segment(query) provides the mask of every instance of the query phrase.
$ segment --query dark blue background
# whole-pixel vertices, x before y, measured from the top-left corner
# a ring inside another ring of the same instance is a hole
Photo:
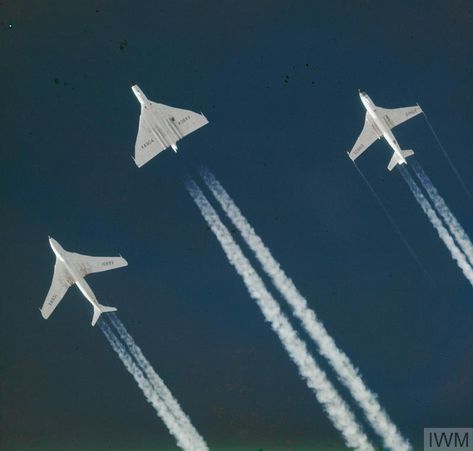
[[[87,278],[101,303],[118,307],[119,315],[212,449],[340,449],[343,444],[236,275],[184,189],[181,173],[204,163],[216,174],[311,304],[337,342],[351,358],[401,431],[420,448],[424,427],[466,427],[472,425],[472,315],[471,288],[415,202],[397,171],[388,174],[389,148],[385,142],[378,142],[358,161],[435,283],[423,275],[346,156],[361,130],[365,114],[356,91],[362,87],[380,107],[393,108],[420,103],[472,191],[473,9],[470,1],[369,2],[273,1],[85,1],[77,2],[5,0],[0,3],[1,101],[2,146],[1,185],[2,287],[1,448],[7,450],[168,449],[176,445],[91,320],[90,305],[72,288],[49,321],[42,320],[39,310],[49,287],[55,261],[46,237],[52,235],[68,250],[95,255],[125,255],[129,268]],[[211,124],[182,141],[177,156],[168,150],[139,170],[132,161],[140,108],[129,87],[137,82],[151,100],[205,113]],[[395,130],[402,148],[411,148],[467,231],[473,232],[472,207],[446,162],[421,116]]]

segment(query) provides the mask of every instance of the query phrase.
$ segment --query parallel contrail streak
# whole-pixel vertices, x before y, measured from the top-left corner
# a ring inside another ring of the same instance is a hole
[[[378,402],[375,394],[367,388],[357,370],[343,351],[339,349],[313,310],[308,307],[306,300],[283,270],[231,198],[217,179],[207,168],[202,168],[201,176],[229,218],[271,279],[273,283],[290,305],[295,315],[302,323],[306,331],[318,346],[321,354],[326,357],[330,364],[337,373],[341,381],[349,390],[354,398],[362,409],[373,428],[382,437],[385,447],[397,451],[410,449],[410,445],[402,436]]]
[[[140,368],[136,365],[131,356],[123,345],[107,324],[103,320],[99,322],[99,326],[110,344],[121,360],[125,367],[135,380],[145,396],[147,400],[153,407],[158,415],[163,421],[171,434],[175,437],[178,446],[185,450],[193,450],[192,442],[177,423],[173,415],[171,415],[167,407],[163,401],[158,395],[144,375]]]
[[[457,262],[457,264],[469,282],[473,287],[473,269],[469,264],[465,256],[457,246],[448,231],[444,226],[442,222],[429,202],[423,194],[421,190],[404,166],[398,166],[399,170],[415,198],[430,221],[436,230],[439,236],[451,254],[452,258]]]
[[[420,260],[415,252],[412,247],[407,240],[399,227],[379,196],[374,189],[371,184],[363,173],[358,166],[354,160],[353,163],[358,173],[383,211],[385,215],[413,258],[421,269],[432,282],[432,279],[430,275],[422,264]]]
[[[439,146],[451,168],[469,199],[473,202],[473,197],[466,185],[462,177],[456,167],[453,163],[444,147],[441,142],[438,136],[430,122],[426,113],[423,111],[424,118]]]
[[[184,412],[178,402],[174,397],[163,381],[155,371],[131,336],[128,332],[123,324],[116,315],[112,313],[108,317],[119,334],[121,338],[127,347],[129,352],[134,358],[154,389],[166,404],[167,407],[178,423],[180,427],[187,435],[191,440],[193,450],[207,450],[208,448],[204,440],[199,434],[192,424],[189,418]]]
[[[372,446],[356,421],[350,409],[327,378],[326,374],[319,368],[314,359],[309,353],[304,342],[300,339],[286,317],[281,311],[278,303],[268,291],[263,282],[241,250],[201,190],[193,180],[186,180],[186,186],[189,193],[198,207],[202,215],[219,242],[228,260],[242,278],[251,297],[256,301],[264,316],[278,336],[289,355],[298,368],[301,375],[324,408],[335,428],[340,431],[348,447],[363,450],[373,450]]]
[[[412,162],[412,166],[417,176],[433,203],[436,210],[440,214],[457,243],[468,259],[469,263],[473,266],[473,245],[469,237],[466,233],[463,228],[448,207],[445,202],[436,189],[430,179],[420,165],[414,160]]]

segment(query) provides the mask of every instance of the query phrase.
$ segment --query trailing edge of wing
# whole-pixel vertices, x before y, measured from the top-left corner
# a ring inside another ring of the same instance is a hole
[[[152,106],[161,116],[169,121],[171,127],[179,137],[179,139],[184,137],[200,128],[208,123],[208,121],[204,115],[188,110],[172,107],[162,104],[152,102]]]
[[[406,107],[393,109],[387,109],[378,107],[377,112],[383,119],[388,127],[391,129],[404,122],[412,118],[421,113],[422,113],[422,109],[418,105]]]
[[[68,277],[65,269],[62,263],[58,260],[56,260],[52,282],[44,303],[40,310],[42,315],[45,320],[50,316],[64,296],[68,289],[73,283]]]
[[[351,151],[349,152],[349,156],[353,161],[361,155],[375,140],[379,138],[379,134],[373,123],[372,123],[367,114],[366,113],[364,127],[355,144]]]
[[[127,261],[122,257],[97,257],[84,255],[76,253],[69,253],[70,257],[73,262],[78,266],[81,276],[84,277],[89,274],[94,273],[106,271],[126,266],[128,265]]]
[[[150,127],[144,117],[147,113],[145,109],[140,116],[139,129],[135,145],[135,155],[134,160],[138,168],[142,166],[168,147],[157,139],[152,132]]]
[[[168,147],[172,147],[175,149],[177,141],[209,123],[204,115],[188,110],[181,109],[154,102],[148,101],[142,106],[138,134],[135,146],[135,155],[134,160],[138,167],[142,166]]]

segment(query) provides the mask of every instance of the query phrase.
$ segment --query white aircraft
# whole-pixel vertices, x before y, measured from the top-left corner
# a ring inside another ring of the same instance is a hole
[[[49,237],[49,243],[56,257],[54,272],[52,283],[43,306],[40,310],[44,319],[48,319],[61,300],[70,286],[76,284],[80,291],[93,306],[94,311],[92,322],[93,327],[102,313],[116,311],[116,308],[100,305],[90,287],[84,279],[87,274],[105,271],[125,266],[127,266],[126,260],[121,257],[93,257],[69,252],[63,249],[61,245],[53,238]]]
[[[423,111],[418,105],[414,106],[394,109],[387,109],[376,106],[365,92],[359,92],[362,103],[366,109],[365,123],[362,131],[353,148],[348,154],[353,161],[361,155],[376,139],[380,139],[384,137],[394,151],[393,155],[388,165],[389,172],[398,164],[406,164],[406,158],[414,154],[413,150],[401,150],[401,149],[391,130],[398,125],[417,115]]]
[[[171,147],[177,153],[177,147],[176,142],[191,133],[208,123],[208,121],[203,114],[199,114],[188,110],[180,109],[153,102],[148,99],[137,85],[133,85],[131,89],[141,104],[141,112],[139,125],[139,129],[135,146],[135,153],[134,160],[138,168],[142,166],[165,149]]]

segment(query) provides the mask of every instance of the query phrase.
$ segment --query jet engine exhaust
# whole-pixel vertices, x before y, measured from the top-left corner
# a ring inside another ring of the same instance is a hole
[[[354,160],[353,163],[358,173],[383,211],[386,217],[404,244],[408,251],[416,262],[420,268],[429,279],[430,281],[434,281],[430,275],[421,262],[419,258],[412,247],[407,240],[401,230],[388,210],[382,200],[376,192],[373,187],[364,174],[358,166]]]
[[[164,423],[169,431],[175,438],[178,446],[185,450],[199,450],[208,449],[201,438],[200,444],[183,426],[179,417],[173,411],[173,405],[169,406],[166,398],[162,396],[149,379],[147,374],[134,362],[138,361],[127,349],[110,327],[103,319],[98,322],[100,328],[107,340],[122,362],[127,370],[134,378],[138,386],[142,391],[146,399],[152,406]],[[127,332],[120,320],[115,316],[113,323],[121,326],[126,335],[133,341]],[[165,384],[161,381],[163,386]]]
[[[446,224],[450,232],[465,255],[466,255],[471,266],[473,266],[473,244],[461,225],[446,204],[444,200],[440,195],[428,176],[418,162],[414,160],[412,162],[412,167],[417,177],[426,191],[436,210],[440,215]]]
[[[187,190],[213,233],[219,242],[229,262],[235,269],[242,279],[250,295],[254,299],[261,310],[266,321],[268,321],[292,360],[296,365],[303,379],[321,404],[335,428],[342,434],[347,447],[362,450],[374,450],[373,446],[369,442],[360,425],[356,420],[350,408],[340,396],[327,377],[325,373],[317,364],[315,360],[309,353],[306,346],[281,310],[279,305],[269,292],[263,282],[234,239],[227,228],[222,222],[217,213],[194,180],[189,179],[185,182]]]
[[[468,262],[465,256],[455,243],[448,230],[446,229],[441,220],[430,203],[424,195],[419,187],[405,167],[399,165],[399,170],[416,200],[428,218],[449,251],[452,257],[457,263],[458,267],[461,269],[464,275],[473,287],[473,269]]]
[[[205,183],[253,253],[272,282],[286,300],[292,309],[293,313],[301,322],[304,328],[312,339],[317,345],[320,353],[325,357],[336,372],[340,380],[349,390],[375,431],[382,437],[385,446],[390,449],[397,450],[410,450],[410,445],[401,435],[379,403],[376,394],[371,392],[346,354],[340,350],[312,309],[308,306],[307,301],[284,271],[244,216],[233,200],[216,178],[207,168],[203,167],[200,172]]]
[[[467,196],[473,203],[473,197],[471,193],[467,187],[463,179],[458,170],[450,158],[446,150],[442,144],[438,136],[428,118],[427,114],[423,111],[423,115],[426,122],[438,145],[455,175]]]
[[[174,397],[161,378],[155,371],[116,314],[112,313],[109,318],[113,326],[118,333],[121,339],[125,344],[129,352],[135,360],[147,379],[159,396],[165,403],[169,411],[174,417],[181,428],[191,440],[193,450],[206,450],[208,448],[203,439],[196,430],[190,421],[189,417],[185,414],[178,402]]]

